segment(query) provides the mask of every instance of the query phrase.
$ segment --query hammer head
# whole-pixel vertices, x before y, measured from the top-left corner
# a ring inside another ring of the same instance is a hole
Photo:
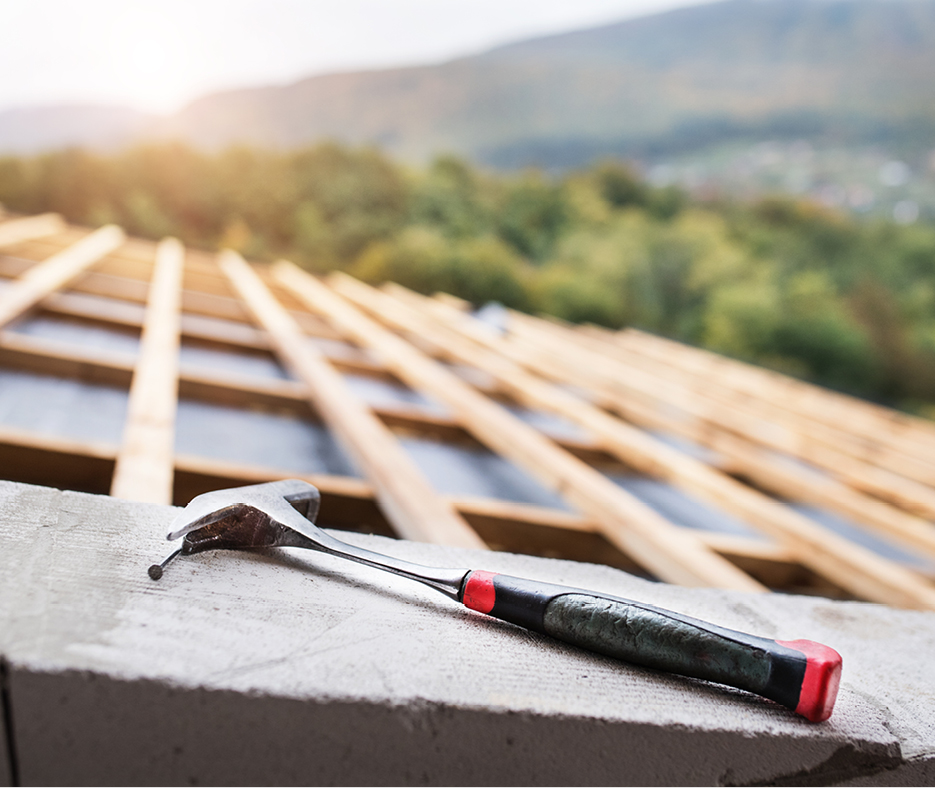
[[[181,552],[186,555],[212,549],[236,549],[277,546],[286,543],[290,530],[313,540],[319,531],[313,524],[320,506],[320,495],[318,489],[302,480],[285,480],[274,482],[215,491],[197,496],[177,515],[170,528],[167,538],[172,540],[185,536]]]

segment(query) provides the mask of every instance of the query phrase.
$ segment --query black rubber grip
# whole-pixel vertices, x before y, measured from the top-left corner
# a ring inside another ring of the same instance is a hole
[[[568,593],[554,597],[547,605],[544,614],[544,630],[553,637],[593,651],[645,666],[728,685],[753,692],[793,709],[797,707],[808,661],[802,653],[780,645],[772,640],[734,631],[642,604],[584,593]]]
[[[646,604],[612,596],[486,572],[470,572],[462,590],[463,602],[469,607],[510,622],[543,633],[579,647],[647,667],[706,680],[746,690],[775,701],[816,721],[830,717],[840,674],[840,656],[829,648],[806,641],[792,641],[790,645],[729,629]],[[817,663],[811,647],[824,651]],[[825,672],[816,679],[815,670]]]

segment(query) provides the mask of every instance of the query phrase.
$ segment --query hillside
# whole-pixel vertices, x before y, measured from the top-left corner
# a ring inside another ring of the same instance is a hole
[[[350,143],[375,143],[402,157],[420,160],[440,150],[452,150],[489,163],[510,166],[535,158],[547,164],[578,164],[602,153],[644,154],[677,151],[734,136],[811,136],[854,142],[887,140],[910,145],[927,143],[935,118],[935,0],[727,0],[602,27],[522,42],[435,66],[314,77],[292,85],[221,93],[197,100],[160,129],[212,147],[238,141],[290,146],[329,136]]]
[[[448,150],[494,166],[513,167],[533,162],[551,166],[578,166],[600,155],[652,156],[677,154],[733,139],[796,138],[847,144],[877,142],[915,153],[930,146],[935,128],[935,0],[726,0],[615,24],[521,42],[437,65],[310,77],[290,85],[229,91],[202,97],[172,117],[154,121],[127,114],[56,109],[0,113],[0,151],[29,152],[71,143],[113,147],[134,135],[181,138],[212,149],[237,142],[290,147],[330,138],[352,144],[377,144],[393,155],[417,161]]]

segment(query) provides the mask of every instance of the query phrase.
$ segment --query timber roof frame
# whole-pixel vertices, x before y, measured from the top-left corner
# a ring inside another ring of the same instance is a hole
[[[320,281],[289,263],[253,267],[231,251],[215,254],[183,249],[179,242],[130,239],[117,227],[88,230],[47,216],[0,219],[0,367],[111,385],[130,391],[125,433],[120,445],[53,436],[0,424],[0,467],[17,480],[159,503],[181,503],[206,490],[295,476],[319,486],[330,522],[443,544],[504,549],[605,563],[679,583],[749,590],[782,589],[851,597],[903,607],[935,610],[933,579],[847,540],[786,505],[786,500],[827,508],[920,554],[935,558],[935,424],[633,329],[616,332],[507,312],[505,333],[471,316],[467,304],[444,294],[430,299],[390,284],[378,290],[338,273]],[[179,397],[245,408],[264,408],[324,422],[363,472],[364,479],[275,468],[174,453],[175,413]],[[443,495],[435,491],[401,449],[395,436],[408,433],[485,446],[561,493],[578,513],[496,499]],[[694,530],[673,524],[599,472],[614,465],[632,468],[731,513],[766,535],[766,540]],[[40,312],[142,333],[138,355],[87,348],[6,330],[15,321]],[[272,353],[297,380],[264,379],[209,369],[179,368],[179,347],[183,339],[248,353]],[[447,405],[447,416],[398,406],[368,406],[343,384],[346,372],[400,382]],[[559,437],[541,432],[499,406],[504,401],[551,412],[578,425],[589,437]],[[649,431],[664,431],[706,449],[705,462],[655,438]],[[312,349],[307,337],[353,345],[354,353]],[[464,378],[452,370],[467,367],[479,372]]]

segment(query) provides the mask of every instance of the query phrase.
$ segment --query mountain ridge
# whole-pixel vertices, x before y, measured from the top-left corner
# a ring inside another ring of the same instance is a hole
[[[197,99],[169,118],[150,119],[128,135],[134,139],[175,137],[209,149],[240,143],[290,148],[328,138],[355,145],[377,145],[404,159],[422,161],[446,151],[496,166],[511,167],[532,163],[572,167],[598,155],[632,155],[738,136],[814,136],[851,142],[896,139],[902,144],[919,145],[935,126],[935,0],[724,0],[616,23],[521,41],[433,65],[315,75],[290,84],[222,91]],[[0,149],[4,148],[6,113],[0,113]],[[122,138],[112,128],[110,140]]]

